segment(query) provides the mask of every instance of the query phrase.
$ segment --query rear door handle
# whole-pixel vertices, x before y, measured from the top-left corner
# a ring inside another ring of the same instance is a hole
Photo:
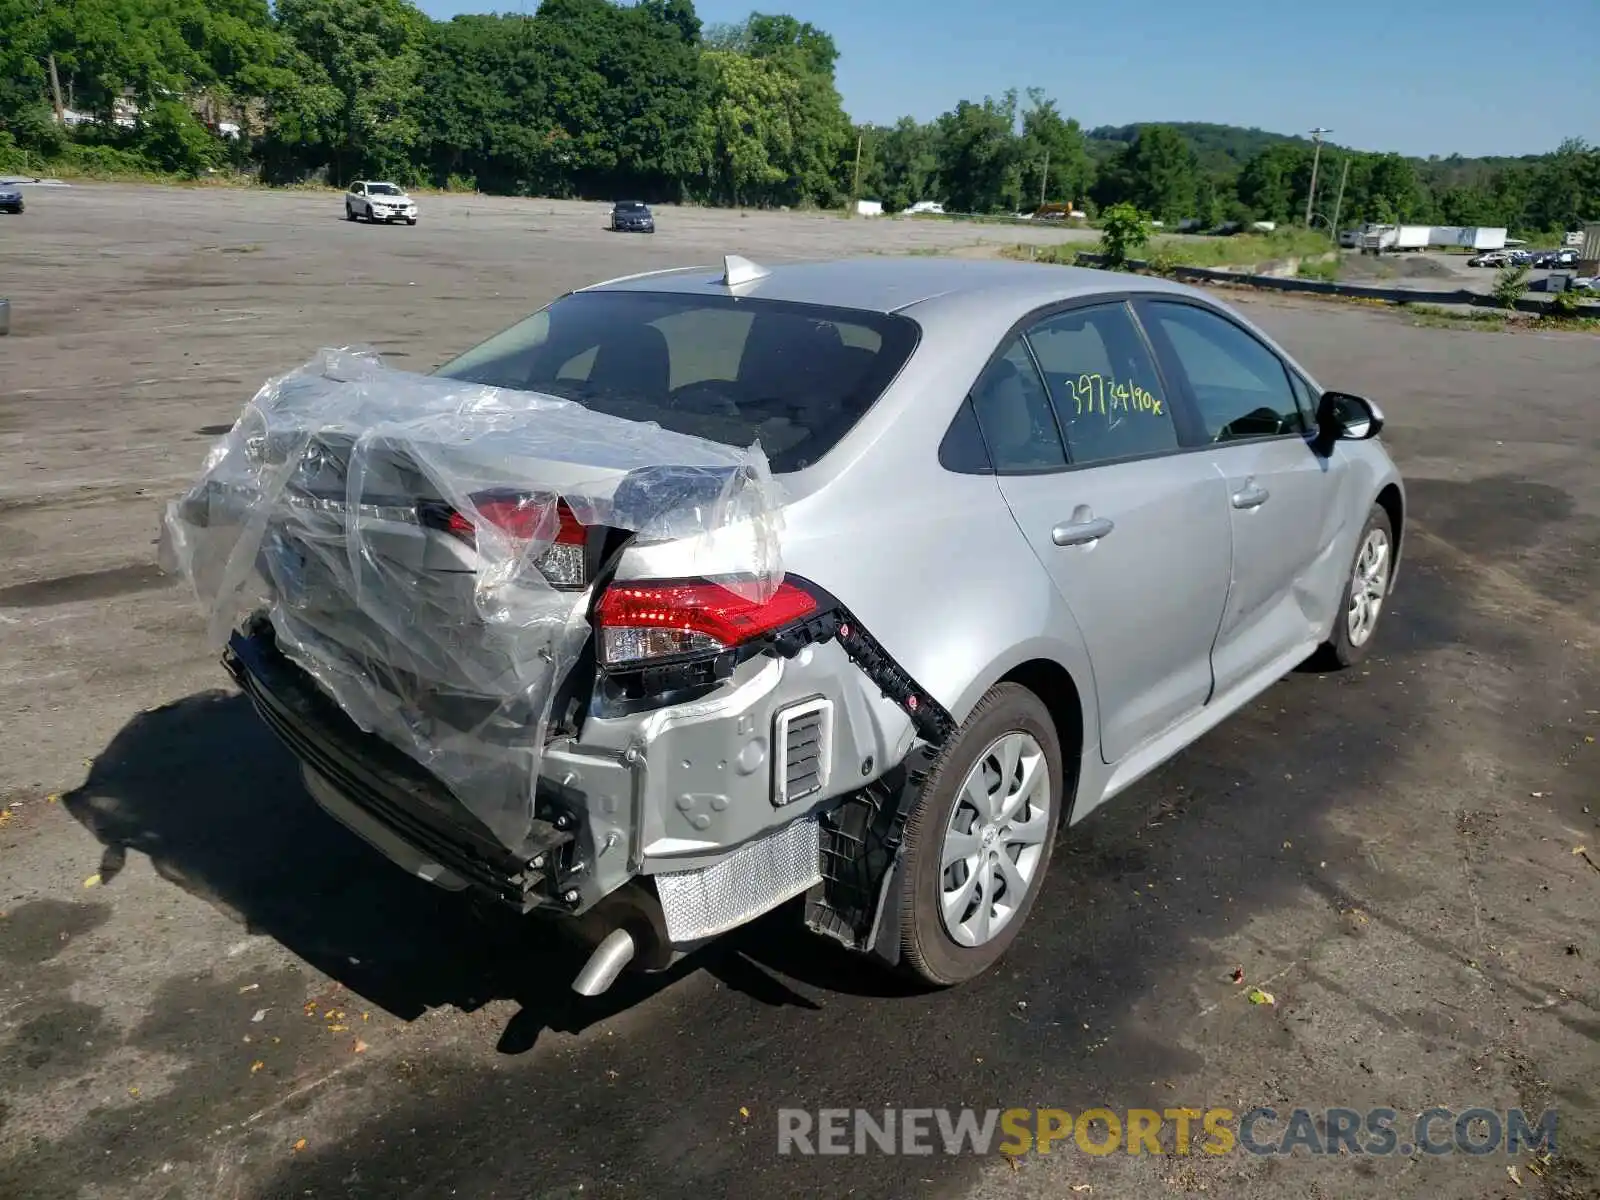
[[[1052,531],[1052,539],[1055,545],[1062,547],[1085,544],[1096,541],[1112,532],[1114,526],[1112,520],[1105,518],[1096,518],[1078,522],[1067,522],[1056,525]]]
[[[1253,509],[1259,507],[1269,499],[1270,494],[1268,490],[1251,481],[1241,490],[1233,494],[1231,498],[1233,506],[1238,509]]]

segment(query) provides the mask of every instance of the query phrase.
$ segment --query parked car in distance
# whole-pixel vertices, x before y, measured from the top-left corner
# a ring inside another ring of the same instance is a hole
[[[614,204],[610,214],[609,227],[612,231],[653,233],[655,229],[654,216],[648,205],[640,201],[619,201]]]
[[[13,184],[0,183],[0,211],[16,214],[22,214],[25,210],[25,204],[23,194],[20,186]]]
[[[1501,250],[1497,250],[1476,255],[1468,259],[1468,265],[1475,267],[1502,267],[1514,262],[1514,252]]]
[[[702,537],[643,538],[562,518],[550,586],[571,587],[591,640],[560,685],[575,689],[558,725],[484,724],[483,737],[542,739],[539,838],[498,850],[417,767],[395,784],[394,748],[356,726],[277,648],[265,614],[244,623],[229,644],[228,669],[306,765],[312,795],[375,846],[420,877],[580,929],[595,947],[574,989],[603,992],[631,962],[651,970],[803,893],[809,927],[933,987],[957,984],[990,969],[1014,941],[1040,894],[1058,833],[1179,753],[1309,658],[1343,669],[1367,656],[1394,586],[1407,523],[1403,481],[1380,440],[1384,416],[1375,402],[1321,386],[1287,349],[1213,294],[1156,277],[1019,263],[890,257],[761,267],[730,255],[719,272],[704,266],[625,277],[570,292],[436,370],[439,378],[542,394],[627,420],[742,448],[759,441],[780,484],[782,582],[763,600],[705,576],[715,555]],[[400,522],[406,464],[368,463],[375,491],[348,497],[335,441],[305,460],[356,543],[396,557],[366,565],[364,586],[416,591],[459,640],[484,626],[461,575],[480,569],[472,530],[518,514],[462,513],[430,493],[428,521]],[[611,452],[599,446],[534,470],[474,457],[474,479],[503,510],[506,494],[548,497],[563,479],[602,479]],[[335,642],[360,598],[313,585],[306,551],[293,570],[297,614]],[[459,680],[417,683],[414,667],[378,672],[370,687],[422,686],[433,703],[483,711]]]
[[[407,225],[416,225],[418,218],[417,206],[404,189],[393,183],[373,181],[356,181],[350,185],[345,197],[345,215],[348,222],[363,218],[370,222],[391,223],[402,219]]]

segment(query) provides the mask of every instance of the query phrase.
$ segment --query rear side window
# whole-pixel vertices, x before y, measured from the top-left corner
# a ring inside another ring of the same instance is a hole
[[[907,318],[865,311],[732,297],[621,291],[576,292],[438,369],[439,376],[558,396],[602,412],[741,447],[759,441],[776,473],[800,470],[824,456],[872,406],[915,349],[919,328]]]
[[[1150,353],[1126,306],[1120,303],[1066,311],[1040,321],[1027,331],[1027,338],[1047,382],[1074,465],[1087,464],[1159,453],[1178,448],[1177,434],[1163,385]]]
[[[1066,458],[1046,390],[1023,339],[1015,337],[1004,353],[990,363],[970,392],[970,402],[994,469],[1000,472],[1023,472],[1058,469],[1065,465]]]

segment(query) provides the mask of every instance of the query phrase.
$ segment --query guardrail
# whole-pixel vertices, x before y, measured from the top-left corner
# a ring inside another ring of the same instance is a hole
[[[1168,272],[1169,276],[1183,281],[1220,282],[1280,291],[1373,299],[1399,304],[1427,304],[1503,308],[1496,297],[1467,289],[1433,290],[1331,282],[1304,278],[1254,274],[1224,269],[1178,266]],[[1548,312],[1552,300],[1527,294],[1516,302],[1516,311],[1539,314]],[[1579,302],[1576,316],[1600,319],[1600,302]],[[1106,256],[1080,251],[1075,260],[1081,266],[1104,266]],[[1126,266],[1139,271],[1149,271],[1149,262],[1129,259]]]

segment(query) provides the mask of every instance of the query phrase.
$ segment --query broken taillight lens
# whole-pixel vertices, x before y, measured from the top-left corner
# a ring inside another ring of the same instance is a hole
[[[689,655],[719,653],[781,629],[816,612],[818,603],[810,593],[788,582],[781,583],[774,594],[764,602],[744,596],[721,585],[701,580],[611,585],[603,595],[595,611],[602,658],[608,666],[623,666]]]
[[[470,498],[479,520],[494,527],[513,541],[531,541],[552,535],[547,525],[551,497],[521,492],[496,491],[475,494]],[[581,589],[587,584],[586,557],[587,527],[580,522],[564,499],[555,503],[556,527],[551,545],[534,563],[553,587],[565,590]],[[475,546],[478,528],[467,514],[451,508],[445,516],[444,527],[446,531]]]

